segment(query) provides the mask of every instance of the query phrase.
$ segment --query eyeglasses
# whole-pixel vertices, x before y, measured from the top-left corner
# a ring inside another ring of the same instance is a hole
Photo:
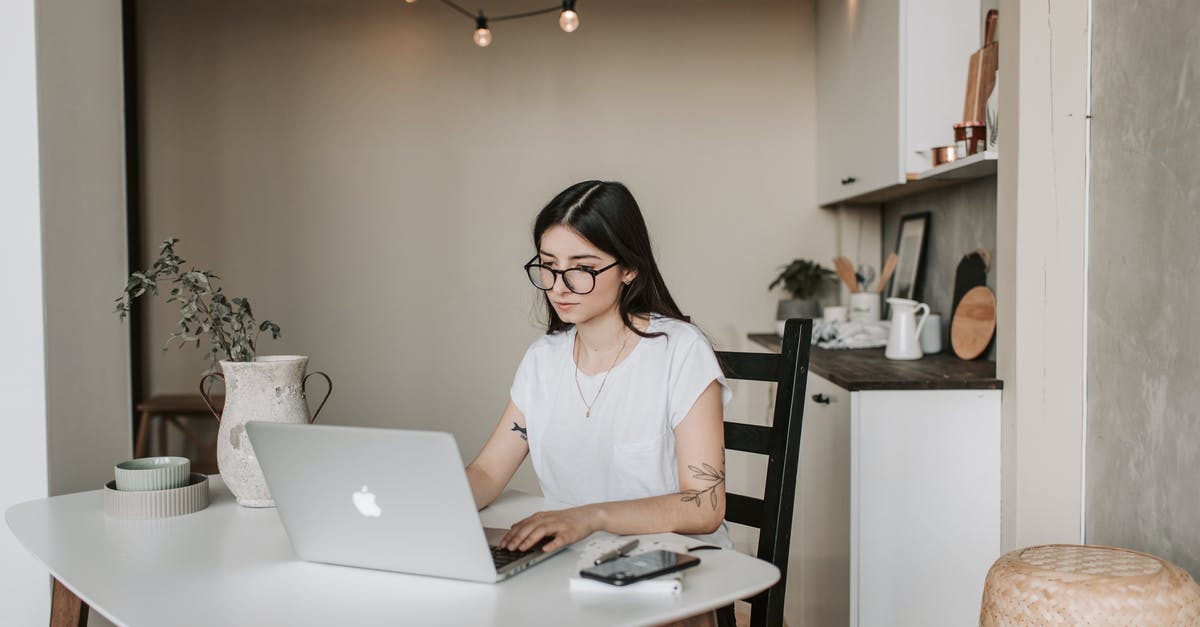
[[[583,295],[591,293],[595,289],[596,276],[618,265],[618,261],[598,270],[580,267],[561,270],[557,270],[545,264],[535,263],[539,257],[536,256],[523,266],[531,283],[540,290],[547,291],[552,289],[559,275],[561,275],[567,289],[576,294]]]

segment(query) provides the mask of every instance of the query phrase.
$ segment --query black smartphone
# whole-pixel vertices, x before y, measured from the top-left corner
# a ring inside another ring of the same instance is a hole
[[[580,575],[585,578],[593,579],[614,585],[624,585],[693,567],[700,563],[700,559],[694,556],[662,550],[657,550],[641,554],[623,557],[581,570]]]

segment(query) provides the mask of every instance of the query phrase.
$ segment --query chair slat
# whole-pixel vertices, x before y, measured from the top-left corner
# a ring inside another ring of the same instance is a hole
[[[781,358],[779,354],[739,352],[720,351],[718,355],[718,359],[726,378],[770,382],[774,382],[778,380],[779,365]]]
[[[740,451],[765,455],[770,453],[772,432],[771,428],[765,426],[731,422],[725,421],[724,428],[725,448]]]
[[[726,493],[726,510],[725,519],[731,522],[756,527],[761,527],[764,508],[764,501],[760,499],[737,494]]]

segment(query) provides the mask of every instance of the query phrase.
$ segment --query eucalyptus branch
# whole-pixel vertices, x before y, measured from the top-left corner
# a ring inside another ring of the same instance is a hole
[[[179,341],[179,348],[194,342],[199,349],[202,337],[207,336],[209,340],[207,355],[214,370],[222,358],[232,361],[250,361],[254,359],[258,337],[261,333],[269,331],[273,340],[280,338],[280,327],[267,319],[260,322],[255,319],[248,299],[240,297],[228,299],[220,287],[214,287],[213,281],[221,278],[211,271],[191,269],[187,271],[181,270],[186,261],[175,254],[174,246],[180,241],[176,238],[169,238],[162,243],[158,257],[149,269],[131,273],[121,296],[117,298],[115,311],[122,320],[128,315],[133,301],[147,293],[157,295],[160,284],[168,282],[173,285],[166,303],[179,303],[180,317],[178,329],[169,336],[162,350],[166,350],[173,341]]]

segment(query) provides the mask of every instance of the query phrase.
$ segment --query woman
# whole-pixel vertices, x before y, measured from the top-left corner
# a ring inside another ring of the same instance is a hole
[[[731,396],[710,344],[698,329],[684,321],[654,261],[646,225],[636,202],[626,187],[616,182],[585,181],[560,192],[536,217],[533,239],[537,253],[525,267],[533,284],[544,291],[548,312],[547,334],[531,344],[516,372],[508,404],[496,428],[467,471],[477,506],[482,509],[496,498],[529,454],[545,497],[572,505],[568,510],[537,512],[514,525],[501,543],[509,550],[527,550],[545,537],[553,537],[543,548],[548,552],[602,530],[617,534],[669,532],[704,536],[706,542],[732,547],[723,523],[725,509],[723,408]]]

